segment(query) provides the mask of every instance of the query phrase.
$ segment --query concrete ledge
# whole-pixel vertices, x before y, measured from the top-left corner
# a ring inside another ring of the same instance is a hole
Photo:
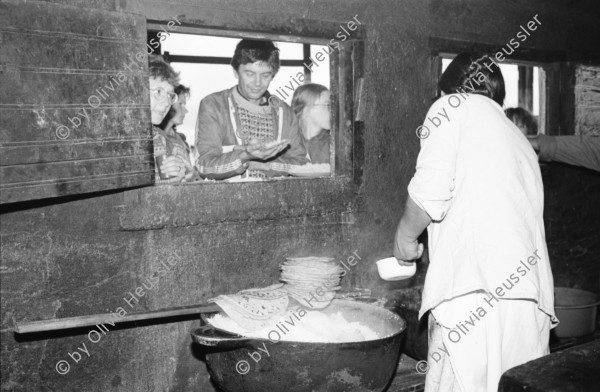
[[[349,223],[353,222],[352,213],[357,210],[358,198],[355,185],[346,176],[329,178],[309,179],[299,178],[240,183],[210,182],[191,184],[161,185],[125,191],[123,208],[120,218],[120,227],[124,230],[149,230],[170,227],[182,227],[234,221],[252,221],[340,214],[340,223]]]

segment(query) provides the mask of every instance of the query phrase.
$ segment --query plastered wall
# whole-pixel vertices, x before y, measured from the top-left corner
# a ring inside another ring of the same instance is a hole
[[[434,69],[429,43],[432,37],[502,45],[515,35],[520,25],[538,14],[543,26],[526,44],[538,50],[562,50],[572,59],[599,61],[600,49],[593,37],[599,36],[597,5],[592,1],[572,2],[420,1],[277,1],[276,8],[273,1],[60,1],[75,5],[142,14],[151,19],[166,19],[175,12],[199,23],[223,19],[243,22],[250,12],[255,20],[298,18],[343,22],[357,15],[366,28],[365,82],[366,96],[363,181],[358,189],[339,186],[330,195],[318,185],[299,181],[292,185],[199,188],[195,186],[174,188],[172,193],[143,189],[141,194],[120,191],[2,207],[1,316],[2,391],[212,391],[205,366],[191,346],[190,332],[197,320],[117,329],[109,326],[96,343],[90,340],[88,329],[66,336],[16,338],[12,331],[13,322],[116,311],[120,306],[133,312],[200,303],[214,295],[275,283],[278,263],[287,255],[324,254],[342,259],[355,250],[362,258],[344,282],[345,286],[371,287],[377,296],[393,296],[396,291],[422,283],[426,263],[420,264],[420,273],[410,281],[383,284],[377,277],[373,260],[391,253],[392,240],[419,148],[414,130],[421,122],[433,97]],[[598,289],[598,268],[589,261],[598,259],[599,219],[564,219],[571,209],[584,218],[593,210],[598,191],[599,175],[551,164],[544,169],[550,206],[547,210],[547,232],[551,251],[561,263],[575,253],[582,269],[555,265],[556,282]],[[190,225],[160,224],[181,209],[194,209]],[[250,204],[245,198],[271,197],[273,204],[253,204],[245,218],[235,206]],[[130,294],[150,279],[159,278],[157,283],[132,300]],[[56,364],[63,359],[71,365],[68,374],[58,374]],[[160,223],[153,225],[148,213]],[[572,190],[583,185],[587,191]],[[278,192],[288,196],[270,197]]]

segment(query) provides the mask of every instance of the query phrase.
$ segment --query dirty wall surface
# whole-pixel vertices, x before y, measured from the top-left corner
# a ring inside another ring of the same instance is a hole
[[[161,190],[118,191],[2,207],[1,237],[2,241],[1,284],[2,391],[213,391],[207,372],[199,354],[192,349],[189,331],[198,324],[197,320],[119,328],[108,326],[108,331],[95,333],[85,329],[74,334],[15,339],[12,328],[16,320],[33,320],[117,311],[121,307],[131,312],[202,303],[214,295],[275,283],[278,273],[277,267],[284,257],[311,253],[329,255],[341,259],[356,250],[362,259],[343,284],[371,288],[379,296],[393,296],[394,291],[421,283],[427,263],[420,264],[420,273],[410,281],[383,284],[377,277],[373,260],[391,253],[392,239],[419,148],[414,129],[421,123],[433,96],[435,77],[429,43],[432,37],[502,45],[514,36],[520,25],[538,13],[544,27],[526,43],[540,50],[561,50],[578,57],[600,58],[599,50],[590,38],[599,35],[592,23],[592,2],[579,2],[575,11],[562,4],[533,1],[526,4],[489,1],[331,1],[323,2],[299,1],[252,1],[153,2],[116,0],[59,2],[83,7],[136,13],[160,20],[176,12],[196,21],[227,20],[240,25],[251,12],[253,21],[298,18],[343,22],[357,15],[366,28],[365,84],[368,101],[365,120],[363,177],[359,188],[335,183],[330,194],[317,184],[297,181],[291,185],[271,185],[261,188],[260,184],[208,187],[193,186],[173,187],[172,194]],[[575,262],[590,265],[591,256],[598,256],[597,245],[592,245],[600,220],[588,219],[598,188],[598,175],[552,164],[543,170],[547,185],[547,198],[552,198],[545,214],[550,252],[563,262],[575,254]],[[594,287],[594,272],[564,268],[556,265],[557,282]],[[190,210],[188,223],[173,224],[171,217],[182,208]],[[585,185],[587,191],[574,193],[564,185],[569,178],[574,186]],[[275,192],[285,195],[266,204],[255,203]],[[563,219],[573,210],[583,219]],[[136,288],[143,287],[143,295],[135,295]],[[248,216],[238,212],[247,207]],[[71,366],[67,374],[64,361]]]

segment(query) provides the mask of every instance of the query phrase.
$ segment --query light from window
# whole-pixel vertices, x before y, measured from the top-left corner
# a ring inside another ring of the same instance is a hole
[[[528,65],[504,63],[499,65],[505,84],[506,96],[504,102],[504,108],[522,107],[531,112],[538,121],[538,133],[545,133],[544,128],[545,122],[540,119],[540,108],[543,103],[539,92],[543,90],[543,80],[540,80],[540,73],[544,71],[541,67]],[[442,73],[452,61],[450,57],[442,57]],[[520,74],[524,79],[524,83],[519,83]]]
[[[191,88],[191,95],[186,106],[189,112],[186,116],[182,125],[178,126],[178,131],[184,134],[189,144],[193,145],[195,141],[195,134],[196,116],[200,102],[203,98],[215,92],[227,89],[237,84],[233,69],[228,63],[240,38],[234,38],[172,33],[162,43],[162,53],[168,52],[169,56],[216,57],[222,58],[223,64],[191,62],[170,62],[174,69],[180,73],[180,79],[182,84]],[[290,104],[294,91],[298,85],[297,73],[304,73],[304,66],[282,66],[270,85],[269,92]],[[290,60],[303,61],[303,43],[275,42],[280,51],[280,60]],[[311,82],[321,84],[328,88],[330,87],[329,66],[329,58],[312,67]],[[311,57],[325,46],[310,45]]]

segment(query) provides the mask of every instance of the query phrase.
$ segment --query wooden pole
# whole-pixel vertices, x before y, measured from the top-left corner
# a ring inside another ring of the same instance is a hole
[[[201,313],[213,313],[222,310],[217,304],[204,304],[169,308],[153,311],[134,313],[128,314],[121,317],[114,313],[97,314],[58,319],[44,320],[16,323],[15,332],[20,334],[49,331],[84,327],[91,326],[102,323],[108,323],[112,324],[144,320],[172,317]]]

